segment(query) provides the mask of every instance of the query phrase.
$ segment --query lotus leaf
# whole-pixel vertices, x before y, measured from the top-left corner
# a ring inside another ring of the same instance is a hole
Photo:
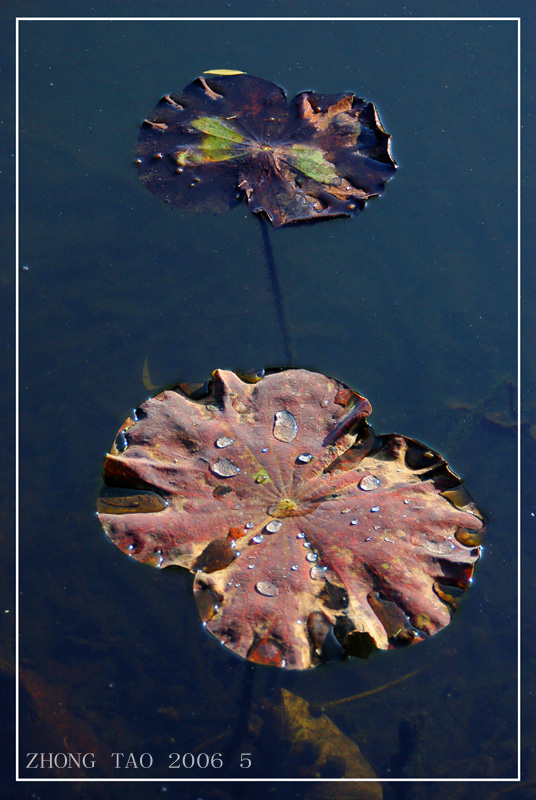
[[[269,373],[253,384],[230,371],[216,370],[208,385],[183,384],[146,401],[122,427],[104,466],[105,488],[98,501],[99,516],[109,538],[132,558],[160,568],[175,564],[195,572],[194,589],[198,609],[208,631],[232,651],[255,662],[300,669],[314,665],[339,649],[362,657],[374,650],[421,642],[447,625],[462,593],[470,583],[483,532],[483,521],[468,493],[436,452],[409,438],[396,434],[376,436],[366,420],[372,408],[367,400],[338,381],[300,368]]]
[[[226,75],[205,73],[184,89],[183,95],[169,94],[163,97],[142,125],[136,155],[140,178],[151,192],[173,205],[196,210],[222,211],[234,206],[245,197],[253,213],[265,212],[275,227],[299,221],[358,214],[369,197],[381,194],[384,184],[394,173],[396,166],[389,153],[389,136],[382,127],[375,106],[348,93],[329,95],[304,91],[288,103],[283,89],[268,81],[241,73]]]

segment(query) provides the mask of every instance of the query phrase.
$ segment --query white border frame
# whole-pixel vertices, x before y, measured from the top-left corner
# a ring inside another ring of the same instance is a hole
[[[16,17],[15,22],[15,174],[16,178],[15,197],[15,320],[16,330],[15,353],[15,387],[16,397],[15,420],[15,515],[15,556],[16,560],[15,577],[16,596],[15,609],[16,639],[15,667],[16,671],[15,764],[15,782],[196,782],[285,782],[363,782],[384,783],[405,782],[462,783],[467,782],[488,783],[509,782],[521,782],[521,17],[306,17],[189,17]],[[517,431],[517,465],[518,469],[517,492],[518,510],[517,517],[518,539],[518,592],[517,611],[518,615],[517,686],[518,716],[517,723],[517,776],[513,778],[276,778],[219,778],[145,777],[90,778],[20,777],[19,708],[19,637],[19,504],[20,500],[19,465],[19,369],[20,365],[19,312],[19,267],[20,263],[19,230],[20,217],[19,196],[19,168],[20,164],[19,135],[19,22],[98,22],[302,22],[423,22],[517,22],[517,101],[518,105],[517,168],[517,259],[518,263],[517,284],[517,400],[518,408]]]

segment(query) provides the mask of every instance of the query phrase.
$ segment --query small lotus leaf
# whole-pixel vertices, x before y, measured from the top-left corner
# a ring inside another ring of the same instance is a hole
[[[216,370],[204,391],[187,384],[165,391],[144,403],[123,426],[105,463],[105,488],[98,501],[98,514],[109,538],[131,557],[156,567],[178,565],[195,572],[194,591],[199,610],[208,630],[232,651],[253,661],[292,668],[308,668],[337,650],[364,657],[374,648],[384,649],[419,642],[445,627],[470,580],[482,539],[483,521],[468,493],[436,452],[409,438],[395,434],[376,436],[366,420],[371,410],[368,401],[338,381],[300,368],[270,373],[253,384],[228,371]]]
[[[389,135],[383,130],[374,105],[347,93],[332,95],[302,92],[288,104],[284,90],[266,80],[240,73],[229,75],[205,74],[186,87],[182,95],[169,94],[163,97],[142,125],[136,155],[140,178],[151,192],[173,205],[196,210],[223,211],[234,206],[245,196],[253,213],[264,211],[275,227],[298,221],[357,214],[364,206],[367,199],[382,192],[384,184],[394,173],[396,166],[389,153]]]

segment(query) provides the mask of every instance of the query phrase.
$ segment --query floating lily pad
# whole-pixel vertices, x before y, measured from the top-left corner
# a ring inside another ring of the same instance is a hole
[[[383,649],[420,642],[446,626],[471,578],[483,533],[483,520],[467,492],[436,451],[399,434],[376,436],[366,420],[371,410],[368,401],[338,381],[308,370],[292,369],[268,374],[256,383],[246,382],[230,371],[216,370],[203,394],[186,383],[146,401],[122,427],[104,466],[106,488],[98,501],[98,514],[109,538],[131,557],[156,567],[178,565],[195,572],[194,593],[206,629],[236,654],[256,662],[292,668],[307,668],[337,651],[365,657],[374,647]]]
[[[298,221],[358,214],[369,197],[381,194],[384,184],[394,173],[396,166],[389,152],[389,136],[382,127],[374,105],[347,93],[331,95],[303,92],[288,103],[283,89],[268,81],[242,73],[227,75],[206,73],[184,89],[182,95],[169,94],[163,97],[142,125],[136,155],[140,178],[151,192],[173,205],[196,210],[222,211],[234,206],[245,197],[253,213],[264,211],[275,227]]]

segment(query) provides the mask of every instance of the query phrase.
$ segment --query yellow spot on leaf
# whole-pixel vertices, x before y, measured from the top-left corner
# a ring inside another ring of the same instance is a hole
[[[224,76],[227,75],[231,75],[246,74],[242,71],[227,69],[214,69],[212,70],[208,70],[203,72],[203,74],[207,74],[220,75]]]

